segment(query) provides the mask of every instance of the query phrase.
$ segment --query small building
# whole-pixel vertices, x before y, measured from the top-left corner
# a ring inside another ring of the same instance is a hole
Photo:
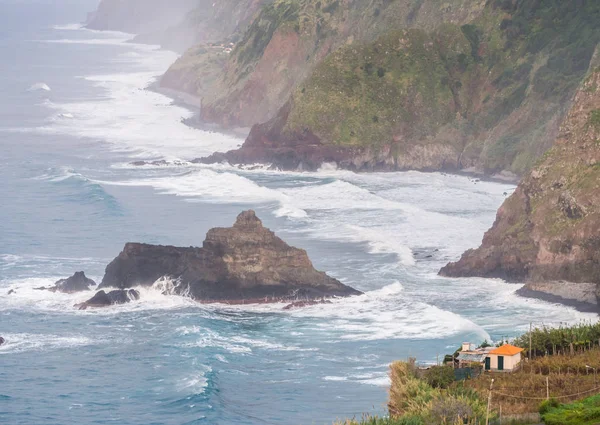
[[[511,372],[517,370],[520,366],[522,349],[509,344],[506,344],[496,348],[492,347],[478,348],[469,343],[463,343],[461,350],[456,358],[455,367],[460,368],[469,368],[478,365],[486,371],[497,372]]]
[[[519,369],[521,362],[521,354],[523,349],[509,344],[505,344],[489,352],[485,360],[485,370],[494,371],[506,371],[511,372]]]

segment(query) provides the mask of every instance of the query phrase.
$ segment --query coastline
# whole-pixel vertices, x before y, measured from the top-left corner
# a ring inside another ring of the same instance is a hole
[[[160,86],[160,76],[145,89],[162,94],[172,99],[174,104],[185,108],[193,112],[194,116],[181,121],[190,127],[211,132],[217,132],[240,138],[245,140],[249,134],[250,128],[228,129],[218,125],[201,121],[199,117],[202,101],[200,97],[181,91]],[[573,308],[579,312],[588,313],[600,313],[599,305],[582,299],[566,297],[561,294],[551,293],[548,284],[543,288],[538,288],[539,285],[528,284],[514,292],[520,297],[536,299]],[[513,173],[503,171],[492,175],[486,174],[480,170],[469,168],[451,172],[440,170],[430,170],[445,175],[454,175],[466,177],[475,184],[480,181],[486,182],[518,184],[521,178]],[[569,282],[568,288],[573,289]]]
[[[162,75],[156,77],[156,80],[145,89],[151,91],[164,95],[173,100],[173,104],[179,106],[186,108],[194,113],[192,117],[182,120],[182,122],[192,128],[210,132],[216,132],[235,137],[240,138],[245,140],[248,136],[250,132],[250,128],[232,128],[234,129],[225,128],[219,125],[205,122],[200,119],[200,113],[202,102],[201,98],[185,92],[165,87],[159,86]]]
[[[222,126],[218,124],[205,122],[200,119],[200,113],[202,102],[202,98],[183,91],[159,86],[162,75],[157,77],[153,83],[146,87],[146,89],[163,95],[173,100],[173,104],[179,106],[186,108],[194,113],[192,117],[182,120],[182,122],[192,128],[210,132],[216,132],[246,140],[250,134],[251,128],[246,127],[228,128]],[[479,181],[497,183],[513,184],[517,185],[520,181],[521,177],[509,171],[504,170],[494,174],[487,174],[481,170],[470,167],[450,172],[443,170],[421,170],[421,172],[440,173],[444,175],[452,175],[463,176],[468,178],[475,183]],[[388,172],[396,172],[409,171],[411,170],[396,170]],[[359,174],[370,172],[368,171],[354,171]],[[195,158],[192,160],[197,160],[201,158]]]
[[[545,283],[528,283],[516,291],[516,295],[525,298],[531,298],[575,308],[577,311],[585,313],[596,313],[600,315],[600,306],[598,305],[596,296],[594,292],[596,285],[589,283],[555,282],[549,282]]]

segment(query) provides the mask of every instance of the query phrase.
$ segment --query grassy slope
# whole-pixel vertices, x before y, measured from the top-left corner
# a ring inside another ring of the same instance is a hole
[[[294,92],[294,106],[286,129],[291,132],[309,128],[329,144],[370,146],[397,142],[399,155],[404,144],[451,142],[463,152],[465,165],[478,164],[489,170],[509,169],[518,173],[526,171],[549,146],[570,99],[588,68],[594,49],[600,38],[600,4],[592,1],[563,2],[556,0],[510,2],[490,1],[486,11],[469,25],[442,25],[431,31],[390,32],[373,43],[345,47],[322,62],[307,81]]]

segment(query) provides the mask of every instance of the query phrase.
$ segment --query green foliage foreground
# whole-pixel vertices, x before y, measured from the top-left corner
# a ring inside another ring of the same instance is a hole
[[[542,418],[546,425],[590,425],[600,423],[600,395],[596,395],[575,403],[558,405],[555,403],[547,403],[541,408]]]
[[[473,390],[460,386],[444,389],[437,387],[435,388],[417,376],[417,371],[413,363],[397,362],[391,365],[391,383],[388,406],[391,417],[398,421],[404,420],[408,422],[396,422],[400,424],[420,424],[424,425],[445,424],[451,425],[456,424],[473,424],[485,421],[486,409],[486,402]],[[441,367],[439,371],[442,376],[444,371]],[[439,381],[435,378],[435,384],[439,386]],[[436,376],[441,375],[436,372]]]

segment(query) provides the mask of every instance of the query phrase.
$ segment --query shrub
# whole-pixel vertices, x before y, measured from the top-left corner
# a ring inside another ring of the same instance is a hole
[[[543,415],[547,413],[550,409],[555,408],[559,406],[559,402],[554,398],[550,398],[549,400],[545,400],[540,404],[539,411],[540,415]]]
[[[433,366],[426,372],[425,377],[426,382],[433,388],[446,388],[452,384],[455,380],[454,369],[450,366]]]

